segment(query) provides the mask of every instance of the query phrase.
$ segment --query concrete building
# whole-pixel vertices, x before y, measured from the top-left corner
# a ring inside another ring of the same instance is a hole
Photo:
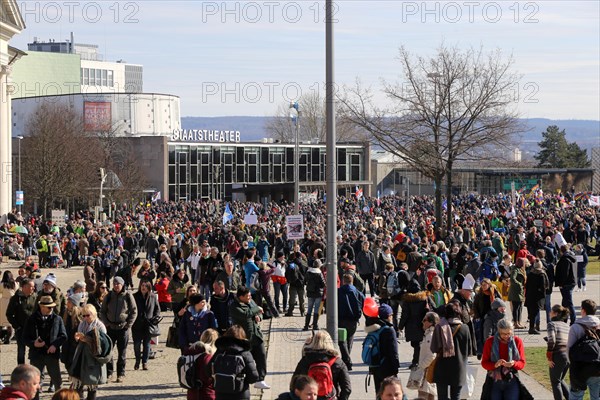
[[[85,94],[78,93],[66,95],[14,98],[12,102],[13,112],[12,130],[14,136],[20,135],[27,136],[27,123],[42,104],[64,104],[72,106],[76,113],[82,116],[85,130],[91,132],[107,132],[112,130],[116,136],[170,136],[174,130],[180,129],[180,102],[179,97],[165,94],[145,93],[99,93]]]
[[[11,102],[12,93],[14,89],[11,74],[15,62],[26,53],[9,46],[9,40],[26,28],[16,0],[0,0],[0,223],[5,222],[7,214],[13,209],[12,195],[13,191],[12,182],[13,169],[12,162],[11,117],[12,113]]]

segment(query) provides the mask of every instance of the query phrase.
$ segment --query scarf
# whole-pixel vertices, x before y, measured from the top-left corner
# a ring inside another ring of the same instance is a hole
[[[102,321],[97,318],[92,321],[93,322],[88,323],[86,319],[81,321],[78,327],[78,332],[80,332],[86,334],[95,328],[102,332],[106,334],[107,333],[106,328]]]
[[[437,326],[432,337],[431,347],[432,351],[435,348],[439,349],[441,346],[441,353],[442,357],[446,358],[455,356],[455,351],[453,339],[453,330],[450,324],[461,324],[461,320],[456,318],[448,320],[445,318],[440,318],[439,328],[438,330]]]
[[[510,368],[502,366],[488,372],[489,375],[496,381],[505,380],[509,380],[513,377],[513,373]],[[507,344],[508,348],[508,353],[507,362],[520,360],[520,355],[513,336],[511,336]],[[498,332],[494,335],[493,342],[491,351],[490,360],[495,364],[500,358],[499,351],[500,341],[500,337]]]
[[[389,254],[387,254],[383,252],[380,253],[382,257],[386,264],[387,263],[393,263],[391,255],[391,253]]]

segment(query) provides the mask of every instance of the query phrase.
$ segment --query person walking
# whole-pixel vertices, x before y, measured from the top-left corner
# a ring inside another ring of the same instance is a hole
[[[365,283],[365,290],[367,282],[368,284],[371,297],[375,297],[375,288],[374,275],[377,269],[376,264],[376,260],[374,255],[369,249],[370,244],[367,240],[361,243],[361,251],[358,252],[356,256],[356,268],[361,278]],[[365,294],[367,292],[362,292]]]
[[[555,269],[555,286],[560,288],[562,299],[561,305],[569,309],[571,325],[575,324],[576,314],[573,303],[573,290],[576,284],[575,277],[575,272],[576,260],[574,256],[570,251],[566,244],[560,247],[560,256]]]
[[[522,370],[526,364],[525,354],[523,342],[518,336],[514,335],[513,323],[503,318],[498,324],[498,331],[493,337],[489,337],[485,342],[481,364],[483,368],[487,371],[486,386],[485,383],[481,399],[502,400],[510,400],[523,398],[520,394],[520,384],[518,375],[518,371]]]
[[[106,383],[106,363],[109,359],[112,348],[112,343],[107,335],[107,331],[105,326],[98,318],[96,308],[89,304],[82,306],[82,311],[81,315],[83,319],[80,323],[74,336],[78,344],[74,354],[72,366],[69,370],[69,375],[72,381],[72,385],[78,392],[83,399],[84,389],[87,389],[87,400],[95,400],[99,384]]]
[[[188,354],[190,346],[200,340],[201,335],[205,330],[211,328],[217,330],[217,322],[214,313],[208,309],[207,302],[202,294],[193,294],[189,300],[189,304],[180,320],[179,329],[179,344],[182,354]]]
[[[250,291],[247,287],[242,286],[238,288],[234,302],[230,306],[230,313],[232,324],[242,327],[251,345],[251,352],[256,365],[256,370],[258,374],[258,380],[253,386],[258,389],[270,389],[270,386],[264,380],[267,373],[266,352],[264,346],[264,341],[262,332],[259,324],[264,310],[254,302]]]
[[[594,334],[597,340],[600,335],[600,319],[595,316],[597,308],[596,302],[590,299],[582,300],[581,307],[581,318],[579,318],[571,326],[569,332],[567,345],[569,353],[570,367],[570,385],[569,400],[582,400],[587,388],[589,391],[591,400],[596,400],[600,399],[600,372],[597,361],[598,353],[594,354],[590,346],[579,346],[583,337],[587,336],[593,339]],[[597,359],[594,361],[587,361],[590,356]]]
[[[149,370],[147,365],[150,351],[150,341],[152,336],[158,333],[158,323],[161,318],[161,311],[158,298],[156,294],[152,292],[152,288],[150,282],[146,281],[140,281],[138,291],[133,294],[137,310],[137,316],[131,328],[135,358],[134,370],[138,370],[141,362],[143,370]]]
[[[524,293],[526,276],[525,269],[531,265],[526,258],[518,258],[515,265],[511,266],[510,273],[510,284],[508,298],[512,305],[512,317],[514,325],[514,328],[521,329],[525,328],[525,326],[521,324],[522,311],[524,299]]]
[[[117,376],[116,383],[122,383],[125,377],[126,357],[127,348],[129,341],[129,331],[136,319],[138,312],[135,299],[132,294],[124,288],[124,280],[120,277],[113,278],[113,288],[108,294],[102,304],[100,314],[100,318],[107,328],[107,333],[117,350],[118,354],[117,365]],[[107,365],[107,377],[109,381],[113,374],[114,368],[113,359]]]
[[[372,332],[380,331],[379,336],[379,353],[383,356],[378,366],[370,366],[370,372],[373,376],[376,391],[378,391],[383,381],[388,377],[397,376],[400,364],[399,361],[397,337],[392,323],[393,311],[389,305],[383,304],[378,309],[373,299],[368,306],[366,300],[364,308],[369,308],[369,310],[364,310],[366,318],[365,325],[365,331],[367,335]],[[371,300],[374,298],[366,298]]]
[[[427,370],[437,355],[431,351],[431,342],[435,326],[439,323],[440,319],[436,312],[428,312],[424,317],[422,321],[424,333],[423,339],[421,342],[417,370],[420,376],[426,376]],[[422,379],[421,385],[418,389],[418,397],[425,400],[435,400],[437,393],[437,389],[435,383],[429,383],[426,379]]]
[[[315,364],[327,363],[331,372],[333,386],[330,392],[324,392],[323,382],[318,382],[320,391],[318,399],[326,399],[335,398],[338,400],[349,400],[351,392],[351,383],[349,374],[345,364],[340,357],[340,353],[335,349],[333,341],[327,331],[321,330],[315,332],[304,347],[302,357],[297,365],[293,375],[311,375],[311,370]]]
[[[462,312],[459,302],[452,301],[445,306],[445,315],[435,327],[432,336],[430,348],[431,352],[437,355],[437,359],[433,374],[433,381],[436,385],[437,394],[439,400],[459,400],[461,389],[466,383],[468,357],[472,355],[473,346],[472,341],[471,332],[467,324],[463,323],[461,319]]]
[[[338,326],[346,330],[346,336],[345,340],[339,342],[340,351],[342,359],[346,365],[348,371],[352,371],[352,364],[351,353],[353,345],[354,336],[356,332],[359,321],[362,315],[362,311],[364,300],[364,295],[356,289],[353,284],[353,276],[349,274],[344,274],[342,278],[343,285],[338,290]]]
[[[231,291],[227,290],[224,281],[216,280],[213,284],[213,294],[210,299],[210,307],[216,318],[218,329],[217,329],[220,334],[224,334],[231,325],[231,319],[229,313],[229,309],[235,298],[235,296]]]
[[[307,269],[303,254],[299,252],[296,252],[293,259],[288,264],[286,268],[285,276],[289,286],[289,303],[287,311],[285,315],[288,316],[293,316],[293,312],[297,301],[299,302],[300,315],[302,318],[305,314],[305,277]]]
[[[497,323],[502,319],[506,318],[506,303],[502,299],[498,298],[492,302],[491,309],[486,315],[483,322],[483,344],[490,336],[494,336],[497,331]]]
[[[257,382],[260,378],[260,373],[251,352],[252,344],[247,338],[245,329],[241,326],[237,325],[232,325],[221,338],[217,339],[215,343],[217,349],[212,359],[214,373],[219,373],[220,362],[235,356],[238,362],[240,357],[243,365],[239,375],[222,382],[219,378],[215,379],[214,385],[216,396],[216,400],[246,400],[250,399],[250,392],[249,385]],[[238,290],[242,297],[251,296],[249,291],[243,285]],[[241,382],[234,388],[232,388],[233,383]],[[229,375],[232,371],[227,371]]]
[[[579,258],[577,261],[577,291],[587,291],[586,284],[586,270],[588,263],[588,255],[586,249],[584,245],[580,243],[576,245],[575,252],[575,256]]]
[[[274,292],[274,301],[276,310],[281,313],[286,313],[288,304],[288,288],[289,286],[285,277],[285,273],[287,268],[284,251],[278,251],[274,263],[274,272],[271,278],[273,282]],[[282,301],[280,304],[280,297],[282,297]]]
[[[402,297],[402,314],[398,326],[399,331],[404,330],[405,340],[410,343],[413,348],[413,354],[410,369],[414,368],[418,366],[420,346],[424,334],[422,321],[426,313],[435,307],[430,305],[428,296],[426,291],[422,290],[420,286],[416,280],[412,280],[409,284],[407,293]]]
[[[496,298],[501,298],[500,294],[489,278],[484,278],[481,282],[479,289],[475,295],[473,305],[474,316],[473,321],[475,333],[475,338],[477,346],[477,356],[480,361],[484,342],[487,338],[483,336],[483,324],[485,317],[491,310],[491,305]]]
[[[35,284],[33,280],[26,278],[21,281],[21,287],[9,301],[6,311],[6,317],[15,331],[15,335],[17,343],[17,364],[25,364],[26,344],[23,339],[24,328],[29,317],[34,313],[36,306]]]
[[[310,325],[311,317],[313,318],[312,329],[317,331],[319,327],[318,321],[319,317],[319,309],[323,297],[325,285],[325,280],[321,270],[322,264],[321,259],[316,259],[313,264],[313,267],[308,268],[306,275],[306,292],[308,300],[308,306],[305,318],[305,323],[303,331],[308,331]]]
[[[528,311],[529,325],[529,329],[528,333],[536,335],[540,334],[540,328],[538,319],[540,310],[544,309],[546,292],[549,286],[549,281],[541,260],[537,259],[533,264],[533,267],[527,275],[525,287],[525,305]]]
[[[49,296],[42,296],[38,304],[39,309],[29,317],[24,328],[23,335],[23,341],[30,348],[29,357],[31,364],[41,370],[46,367],[51,380],[51,387],[52,391],[60,389],[62,384],[62,380],[59,363],[61,346],[66,342],[67,336],[65,327],[62,318],[52,311],[57,306],[53,299]]]
[[[553,306],[550,312],[551,320],[548,324],[547,329],[547,350],[546,354],[548,362],[550,379],[554,400],[569,400],[569,390],[564,379],[568,371],[570,363],[569,363],[567,346],[569,331],[569,327],[568,323],[569,313],[568,309],[557,304]]]

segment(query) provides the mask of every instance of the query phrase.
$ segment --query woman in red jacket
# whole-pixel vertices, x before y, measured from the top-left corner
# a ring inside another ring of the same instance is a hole
[[[523,342],[519,337],[515,336],[512,322],[502,318],[498,323],[498,329],[496,334],[485,341],[481,363],[484,369],[488,371],[486,381],[481,398],[485,398],[493,400],[505,400],[520,399],[520,386],[518,372],[524,368],[526,363]],[[485,395],[486,391],[490,391],[489,395]]]
[[[158,280],[155,285],[155,289],[157,293],[161,311],[170,311],[172,306],[172,298],[171,294],[167,291],[170,281],[165,272],[161,272]]]

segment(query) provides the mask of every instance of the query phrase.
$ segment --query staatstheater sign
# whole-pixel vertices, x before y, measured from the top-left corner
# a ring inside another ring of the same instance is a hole
[[[171,141],[191,142],[202,142],[225,143],[236,143],[240,142],[240,132],[232,130],[213,130],[191,129],[175,129],[170,138]]]

